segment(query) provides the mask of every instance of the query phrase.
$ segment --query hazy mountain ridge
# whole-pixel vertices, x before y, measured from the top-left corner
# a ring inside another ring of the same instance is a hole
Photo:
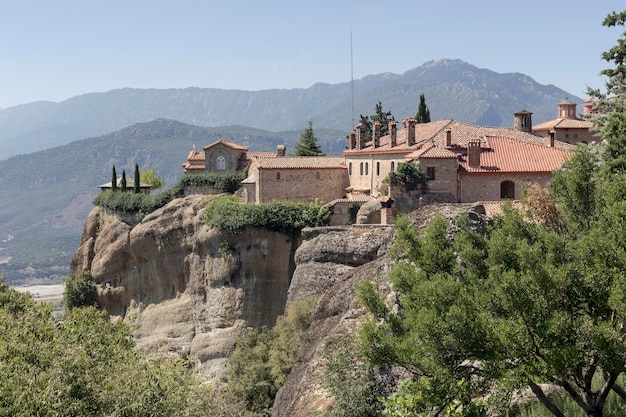
[[[275,132],[305,129],[308,120],[312,120],[317,128],[337,129],[346,132],[352,128],[352,86],[350,82],[335,84],[317,83],[307,89],[278,89],[251,91],[193,87],[182,89],[139,89],[125,88],[102,93],[90,93],[74,97],[59,103],[37,102],[0,110],[0,159],[61,145],[78,139],[102,135],[136,123],[145,122],[158,118],[167,118],[199,126],[217,126],[242,125]],[[390,110],[398,120],[415,114],[420,93],[424,93],[433,119],[451,118],[470,123],[512,126],[513,112],[523,109],[533,111],[535,123],[555,118],[556,104],[568,96],[574,101],[579,99],[552,85],[545,86],[522,74],[501,74],[485,69],[481,69],[460,60],[441,59],[423,64],[400,75],[389,73],[370,75],[354,81],[355,116],[373,114],[376,102],[381,101],[385,110]]]

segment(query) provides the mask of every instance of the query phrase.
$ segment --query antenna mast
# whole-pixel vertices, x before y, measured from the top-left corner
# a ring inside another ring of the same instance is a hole
[[[354,100],[354,88],[353,67],[353,51],[352,36],[352,32],[351,30],[350,43],[350,47],[351,69],[351,89],[352,111],[352,130],[356,129],[355,128],[355,117],[354,113],[355,109]]]

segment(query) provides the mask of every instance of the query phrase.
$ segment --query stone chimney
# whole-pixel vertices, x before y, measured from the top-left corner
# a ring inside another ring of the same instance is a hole
[[[373,124],[372,129],[373,147],[376,148],[380,146],[381,125],[380,121],[375,121]]]
[[[406,118],[408,119],[403,119],[402,124],[403,122],[403,127],[406,131],[406,146],[409,147],[415,145],[415,128],[416,120],[413,118]]]
[[[446,132],[446,139],[445,146],[447,147],[451,147],[452,145],[452,131],[449,127]]]
[[[351,131],[349,132],[348,143],[348,149],[351,150],[355,149],[356,145],[356,133],[355,131]]]
[[[367,129],[365,124],[361,123],[362,124],[357,125],[356,150],[360,150],[364,148],[365,146],[366,139],[367,135]]]
[[[522,110],[514,113],[514,129],[518,130],[523,132],[532,133],[532,113],[525,110]]]
[[[481,148],[481,144],[480,140],[470,140],[467,146],[468,166],[476,168],[476,167],[480,167]]]
[[[284,157],[286,153],[286,145],[282,144],[279,144],[277,147],[277,155],[280,157]]]
[[[390,137],[390,147],[395,147],[397,144],[397,123],[394,119],[394,121],[390,121],[388,124],[388,129]]]
[[[555,145],[555,131],[550,131],[549,134],[549,143],[550,147],[554,147]]]

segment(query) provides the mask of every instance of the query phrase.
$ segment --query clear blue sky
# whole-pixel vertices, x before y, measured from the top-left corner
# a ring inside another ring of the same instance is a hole
[[[307,88],[317,82],[337,83],[350,81],[350,37],[352,32],[354,78],[385,72],[402,73],[435,58],[461,59],[476,66],[502,73],[521,72],[544,84],[553,84],[583,98],[586,86],[603,87],[604,83],[597,73],[610,65],[600,59],[600,54],[614,45],[625,28],[605,28],[600,24],[608,12],[626,10],[623,0],[580,1],[530,0],[515,3],[503,0],[388,1],[352,0],[277,1],[227,0],[106,0],[4,0],[0,9],[0,108],[42,100],[59,102],[76,95],[126,87],[143,88],[169,88],[202,87],[251,90],[278,88]]]

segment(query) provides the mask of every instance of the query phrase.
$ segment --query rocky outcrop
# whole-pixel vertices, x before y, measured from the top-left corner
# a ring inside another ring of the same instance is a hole
[[[187,356],[197,361],[201,373],[208,377],[223,375],[228,355],[232,351],[235,338],[243,327],[273,326],[276,318],[284,312],[290,280],[294,270],[294,254],[298,242],[283,234],[255,228],[247,229],[236,235],[208,228],[202,218],[203,208],[212,196],[196,195],[176,200],[147,216],[133,228],[115,216],[96,208],[89,214],[79,248],[72,259],[70,274],[74,275],[89,268],[98,285],[98,303],[114,319],[122,319],[134,325],[137,344],[153,353],[172,352]]]
[[[304,236],[305,240],[296,253],[296,270],[289,292],[289,300],[298,291],[310,291],[314,286],[316,274],[306,271],[310,267],[319,274],[320,280],[317,284],[317,289],[321,289],[323,281],[330,287],[323,292],[314,311],[310,328],[307,334],[295,365],[285,384],[278,392],[273,409],[273,417],[305,417],[328,410],[334,403],[320,382],[325,371],[324,351],[333,347],[337,340],[349,335],[356,335],[366,317],[366,311],[357,300],[355,287],[363,279],[372,280],[380,289],[389,290],[390,286],[388,275],[395,262],[386,254],[396,235],[393,229],[374,225],[367,227],[357,226],[329,231],[313,236]],[[433,204],[425,206],[410,214],[410,221],[418,228],[424,227],[434,215],[440,215],[453,220],[461,212],[470,212],[470,219],[477,230],[483,228],[487,219],[480,214],[480,208],[467,204]],[[326,278],[332,274],[334,264],[334,283]],[[331,265],[318,260],[330,261]]]

